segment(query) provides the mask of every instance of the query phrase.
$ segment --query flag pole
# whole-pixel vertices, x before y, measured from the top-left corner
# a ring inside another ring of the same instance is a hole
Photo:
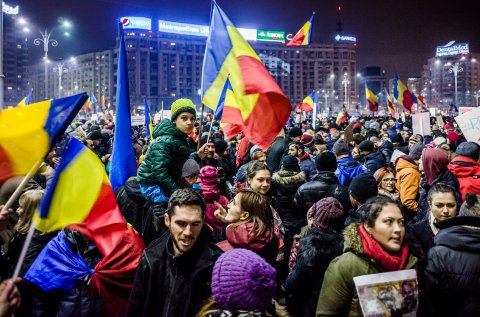
[[[211,122],[208,135],[206,144],[209,143],[211,133],[213,124],[215,121],[215,117],[213,117]]]
[[[18,186],[14,192],[10,197],[4,206],[1,212],[2,214],[7,210],[10,208],[20,195],[30,179],[32,178],[41,166],[43,162],[43,157],[35,163],[29,171],[22,181]]]
[[[199,135],[202,135],[200,134],[203,128],[203,118],[204,106],[203,101],[200,108],[201,115],[200,113],[200,117],[199,130]],[[199,142],[197,144],[197,152],[200,148],[200,139]]]
[[[35,231],[36,220],[33,218],[28,232],[22,247],[21,252],[17,261],[14,272],[12,278],[14,280],[19,276],[20,270],[23,264],[27,251],[32,239],[33,235]]]

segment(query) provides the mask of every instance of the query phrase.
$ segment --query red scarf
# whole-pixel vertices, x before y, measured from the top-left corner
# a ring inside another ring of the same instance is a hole
[[[399,256],[392,255],[388,253],[381,247],[377,241],[372,238],[362,225],[358,226],[358,231],[361,237],[365,255],[369,256],[371,258],[387,271],[395,271],[404,269],[408,258],[408,247],[406,243],[403,244],[399,253]]]

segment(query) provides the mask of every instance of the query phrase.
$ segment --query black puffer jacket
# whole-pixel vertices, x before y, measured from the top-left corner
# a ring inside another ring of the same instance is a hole
[[[272,179],[272,193],[278,203],[278,209],[276,209],[282,220],[284,227],[289,228],[297,228],[302,226],[304,222],[304,215],[300,213],[296,213],[292,206],[294,196],[301,185],[305,183],[305,174],[301,172],[284,171],[279,171],[273,174]]]
[[[140,186],[136,178],[132,177],[125,184],[125,185],[118,188],[115,193],[117,202],[121,212],[126,221],[131,224],[136,231],[142,232],[142,228],[144,215],[144,207],[147,201],[142,195],[140,190]]]
[[[392,154],[393,154],[394,150],[394,145],[389,141],[387,140],[386,139],[378,149],[380,151],[384,158],[386,165],[390,162]]]
[[[360,161],[367,169],[369,173],[373,175],[378,169],[386,166],[384,157],[380,151],[374,151],[361,158]]]
[[[342,233],[323,229],[312,228],[302,240],[297,256],[295,266],[288,276],[285,282],[286,291],[289,296],[288,305],[288,309],[293,317],[306,317],[315,316],[315,312],[325,272],[333,259],[342,254],[343,248],[343,237]]]
[[[290,138],[286,137],[280,137],[275,139],[275,140],[270,147],[267,152],[267,164],[273,173],[274,172],[278,171],[280,167],[281,161],[284,155],[287,155],[288,153],[289,144],[293,142]]]
[[[300,187],[294,197],[292,206],[294,210],[303,216],[305,220],[304,225],[306,224],[306,214],[309,208],[315,203],[322,198],[326,197],[328,191],[335,185],[339,184],[338,179],[333,172],[321,171],[314,177],[312,181],[304,184]]]
[[[457,217],[439,223],[438,226],[441,230],[435,238],[435,245],[430,251],[428,257],[428,264],[425,273],[428,283],[429,295],[432,308],[433,316],[446,316],[453,317],[458,316],[467,317],[480,316],[480,217]]]

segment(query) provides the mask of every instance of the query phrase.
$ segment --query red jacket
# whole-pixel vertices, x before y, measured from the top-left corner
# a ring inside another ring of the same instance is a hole
[[[468,157],[462,156],[458,156],[453,159],[448,166],[449,171],[456,176],[459,182],[460,186],[460,191],[462,195],[462,200],[465,200],[465,196],[467,192],[472,192],[476,194],[480,194],[480,164],[476,161]]]

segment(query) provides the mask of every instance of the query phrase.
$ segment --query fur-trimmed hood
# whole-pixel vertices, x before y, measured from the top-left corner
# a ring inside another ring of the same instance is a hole
[[[312,228],[302,240],[300,250],[299,248],[297,259],[305,262],[304,265],[311,266],[320,261],[326,256],[337,256],[342,253],[343,245],[343,237],[341,233],[330,230],[327,230]]]
[[[364,255],[364,250],[360,235],[358,231],[358,226],[362,225],[358,223],[352,223],[344,229],[343,233],[344,239],[344,253],[349,251],[354,253],[358,255]]]
[[[275,172],[272,177],[272,181],[273,181],[280,185],[293,185],[302,184],[306,181],[304,172],[296,172],[281,170],[282,171]]]

